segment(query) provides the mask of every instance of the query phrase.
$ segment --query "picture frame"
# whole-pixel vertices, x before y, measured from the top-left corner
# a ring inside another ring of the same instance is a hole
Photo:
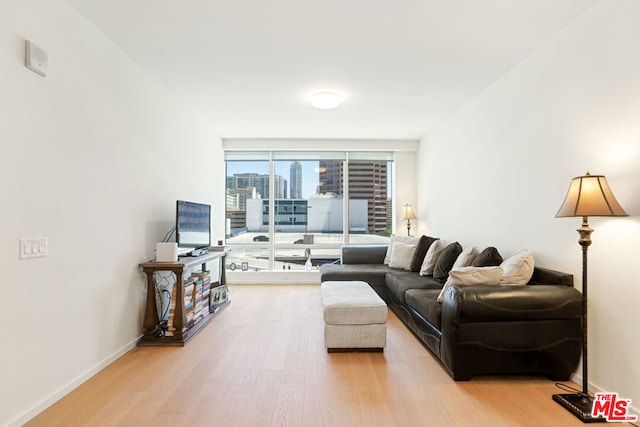
[[[215,309],[215,308],[228,302],[229,295],[228,294],[228,289],[227,285],[221,285],[211,289],[210,298],[210,309]]]

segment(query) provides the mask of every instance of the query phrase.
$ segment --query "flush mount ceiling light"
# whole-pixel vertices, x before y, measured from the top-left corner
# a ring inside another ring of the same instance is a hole
[[[341,101],[339,97],[336,93],[330,92],[318,92],[313,95],[311,103],[313,107],[320,109],[333,109],[339,106]]]

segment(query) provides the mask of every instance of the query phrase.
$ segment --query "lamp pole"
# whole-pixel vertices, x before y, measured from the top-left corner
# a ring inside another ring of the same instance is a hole
[[[587,255],[588,249],[592,242],[590,236],[593,230],[588,224],[588,217],[583,215],[583,222],[581,227],[577,230],[580,236],[579,243],[582,249],[582,348],[583,360],[582,364],[583,384],[583,388],[582,393],[588,397],[588,374],[587,363],[588,359],[587,355],[588,351],[587,338],[587,294],[588,268]]]

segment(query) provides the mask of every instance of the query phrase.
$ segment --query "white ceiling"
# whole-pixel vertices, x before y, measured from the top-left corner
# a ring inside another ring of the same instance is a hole
[[[333,138],[420,139],[435,121],[463,105],[568,25],[598,0],[171,0],[66,0],[126,52],[186,105],[207,120],[218,134],[225,138]],[[315,91],[328,89],[338,92],[344,100],[339,108],[329,111],[317,110],[310,106],[310,95]]]

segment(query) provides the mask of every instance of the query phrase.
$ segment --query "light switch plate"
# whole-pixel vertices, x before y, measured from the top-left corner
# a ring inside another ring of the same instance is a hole
[[[44,77],[46,77],[48,71],[49,63],[48,53],[43,49],[36,45],[28,39],[25,43],[25,66],[31,70]]]
[[[44,237],[38,238],[24,238],[20,239],[19,258],[21,259],[25,259],[41,257],[46,257],[48,252],[48,239]]]

